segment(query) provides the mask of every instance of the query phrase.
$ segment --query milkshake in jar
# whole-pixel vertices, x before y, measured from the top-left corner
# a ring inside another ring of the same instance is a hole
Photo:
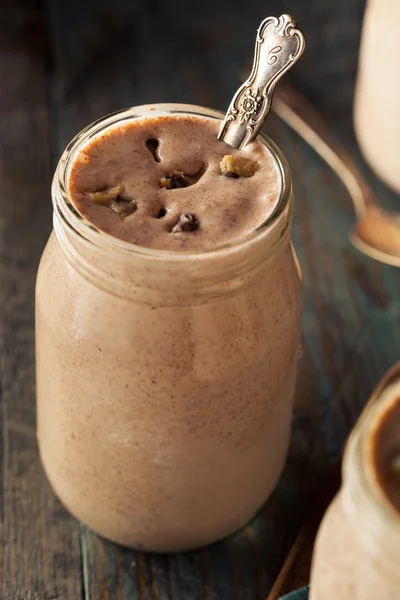
[[[311,578],[311,600],[335,600],[340,597],[349,600],[391,600],[399,597],[400,583],[399,558],[400,554],[400,374],[372,403],[365,411],[349,438],[344,457],[342,488],[326,513],[319,530],[314,551]]]
[[[248,521],[271,493],[283,469],[289,441],[298,355],[301,305],[301,275],[291,242],[293,199],[290,173],[285,160],[275,145],[263,135],[240,151],[217,139],[222,113],[193,105],[140,106],[103,118],[87,128],[70,143],[60,161],[53,181],[54,229],[42,258],[37,279],[36,323],[38,436],[41,458],[50,483],[67,508],[97,533],[120,544],[152,551],[175,551],[202,546],[230,534]]]

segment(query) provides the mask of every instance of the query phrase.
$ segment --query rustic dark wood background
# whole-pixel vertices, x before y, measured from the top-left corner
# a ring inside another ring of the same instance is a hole
[[[294,1],[266,0],[185,2],[181,0],[66,0],[2,0],[0,7],[0,281],[0,386],[0,482],[0,591],[2,600],[265,600],[313,497],[312,482],[338,454],[345,438],[378,378],[399,358],[399,271],[374,262],[352,249],[346,237],[355,217],[346,192],[334,174],[303,142],[273,115],[265,128],[285,152],[292,169],[296,195],[294,238],[304,274],[303,346],[291,449],[287,467],[275,493],[252,523],[232,538],[198,552],[171,556],[148,556],[116,547],[101,540],[68,515],[50,490],[39,464],[35,435],[34,351],[34,281],[39,259],[51,227],[50,179],[60,153],[71,137],[87,123],[109,112],[131,105],[161,101],[180,101],[226,108],[253,50],[255,30],[263,16],[292,11],[309,38],[306,54],[293,74],[294,83],[313,101],[359,162],[385,206],[393,209],[400,201],[372,176],[360,157],[351,129],[351,104],[363,7],[362,0]]]

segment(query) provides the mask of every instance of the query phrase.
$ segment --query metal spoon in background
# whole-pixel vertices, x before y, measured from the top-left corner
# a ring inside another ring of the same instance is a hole
[[[354,205],[357,221],[350,236],[351,241],[359,250],[373,258],[384,263],[400,267],[400,214],[387,211],[380,207],[374,193],[365,180],[349,153],[344,149],[331,132],[329,127],[307,100],[303,97],[286,82],[281,82],[275,92],[273,109],[276,114],[305,140],[330,166],[340,178],[348,190]]]

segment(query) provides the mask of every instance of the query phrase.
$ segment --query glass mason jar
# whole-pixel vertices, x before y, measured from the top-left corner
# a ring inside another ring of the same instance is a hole
[[[326,512],[318,533],[313,555],[311,578],[311,600],[335,600],[339,599],[354,600],[391,600],[399,597],[400,583],[399,559],[400,553],[400,514],[391,504],[383,490],[377,464],[376,451],[377,435],[386,415],[400,396],[400,362],[390,374],[390,382],[367,407],[349,438],[344,455],[342,488]]]
[[[361,149],[370,165],[384,182],[400,193],[400,171],[399,166],[400,144],[400,80],[398,76],[398,59],[400,52],[400,38],[398,34],[398,24],[400,17],[400,2],[393,0],[368,0],[366,7],[361,41],[354,110],[355,129]]]
[[[132,108],[101,119],[81,132],[66,148],[53,179],[54,229],[43,255],[37,277],[36,318],[38,438],[43,465],[54,490],[69,510],[99,534],[124,545],[155,551],[172,551],[196,547],[215,541],[239,528],[256,512],[274,488],[283,468],[289,440],[298,355],[301,305],[301,275],[291,242],[293,200],[290,171],[279,149],[265,137],[260,137],[276,161],[282,189],[276,209],[261,227],[243,239],[213,249],[189,253],[164,251],[135,246],[98,230],[75,211],[68,193],[68,179],[73,159],[88,140],[113,125],[159,113],[192,114],[220,120],[222,113],[190,105],[157,105]]]

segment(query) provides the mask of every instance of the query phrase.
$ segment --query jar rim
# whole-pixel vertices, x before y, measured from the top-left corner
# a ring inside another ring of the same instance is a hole
[[[175,114],[184,114],[221,120],[225,115],[220,111],[190,104],[172,103],[174,104],[147,104],[117,111],[98,119],[87,126],[76,135],[66,147],[60,159],[55,172],[52,185],[53,209],[70,228],[87,240],[97,245],[105,242],[113,249],[121,253],[138,254],[145,258],[153,258],[177,262],[215,258],[230,252],[242,249],[267,236],[270,230],[284,213],[292,197],[292,182],[290,170],[284,155],[275,143],[263,133],[259,134],[258,138],[268,149],[274,161],[280,177],[280,193],[275,208],[265,221],[250,233],[236,239],[208,249],[185,251],[166,250],[144,247],[115,237],[98,228],[81,214],[74,205],[68,187],[68,179],[73,161],[80,149],[91,139],[101,132],[134,119]]]

